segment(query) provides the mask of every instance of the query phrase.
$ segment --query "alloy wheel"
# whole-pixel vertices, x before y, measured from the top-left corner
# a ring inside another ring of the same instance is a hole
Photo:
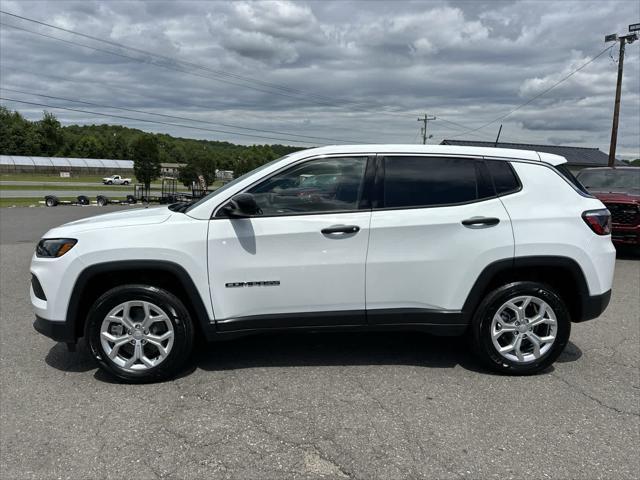
[[[493,344],[499,354],[507,360],[517,363],[528,363],[539,359],[550,350],[556,338],[558,325],[555,313],[551,307],[543,300],[534,296],[518,296],[504,303],[497,311],[492,320],[490,332]]]
[[[118,305],[109,312],[102,321],[100,332],[100,342],[105,353],[113,363],[124,370],[138,372],[155,367],[165,360],[173,347],[175,333],[173,325],[166,312],[153,303],[145,301],[128,301]]]

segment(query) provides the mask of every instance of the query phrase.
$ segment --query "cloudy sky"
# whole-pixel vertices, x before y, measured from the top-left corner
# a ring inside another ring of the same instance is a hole
[[[640,22],[640,1],[608,1],[342,1],[187,2],[169,1],[2,1],[0,10],[92,37],[82,36],[3,13],[0,41],[1,91],[4,105],[36,120],[45,106],[18,103],[13,100],[84,110],[77,113],[48,107],[64,123],[114,123],[186,137],[233,141],[237,143],[282,143],[308,145],[348,142],[415,143],[420,132],[417,117],[425,112],[438,118],[429,124],[430,143],[439,143],[443,138],[493,140],[502,122],[502,141],[598,147],[608,152],[617,66],[617,47],[606,52],[560,85],[505,118],[499,119],[586,63],[607,48],[602,38],[609,33],[625,33],[629,23]],[[640,157],[640,44],[627,45],[618,152],[622,157]]]

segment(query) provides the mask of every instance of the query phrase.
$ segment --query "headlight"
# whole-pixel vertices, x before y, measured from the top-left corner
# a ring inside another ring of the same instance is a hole
[[[71,249],[77,243],[77,239],[42,239],[38,244],[36,248],[36,254],[38,257],[53,258],[61,257]]]

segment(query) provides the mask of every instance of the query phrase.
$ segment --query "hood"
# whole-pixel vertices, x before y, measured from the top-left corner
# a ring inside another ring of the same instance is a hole
[[[115,228],[123,226],[130,226],[156,224],[166,221],[174,213],[165,206],[153,208],[133,208],[129,210],[98,215],[74,221],[63,225],[52,230],[46,235],[51,237],[50,233],[57,229],[64,230],[66,236],[72,232],[78,232],[96,229]]]
[[[636,194],[620,192],[600,192],[591,190],[591,193],[604,203],[608,202],[633,203],[640,204],[640,195]]]

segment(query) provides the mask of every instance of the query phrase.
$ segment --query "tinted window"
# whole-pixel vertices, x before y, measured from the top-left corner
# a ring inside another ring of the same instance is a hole
[[[570,171],[566,165],[559,165],[554,168],[568,181],[582,194],[589,196],[591,196],[587,189],[579,179]]]
[[[263,170],[268,168],[274,164],[286,158],[287,158],[288,154],[284,156],[262,165],[249,172],[245,173],[244,175],[240,176],[213,191],[196,202],[190,205],[185,211],[185,213],[200,205],[208,201],[215,196],[223,192],[239,183],[244,180],[248,177]]]
[[[435,206],[468,202],[493,196],[493,194],[483,162],[471,159],[418,157],[385,157],[384,200],[384,207],[402,207]]]
[[[488,160],[485,162],[492,176],[497,194],[500,195],[512,192],[518,190],[520,186],[518,179],[508,161]]]
[[[367,157],[349,157],[345,158],[330,158],[313,160],[293,167],[271,177],[267,180],[249,190],[254,196],[264,215],[282,215],[299,213],[332,211],[339,210],[357,210],[362,193],[364,176],[367,161]]]

